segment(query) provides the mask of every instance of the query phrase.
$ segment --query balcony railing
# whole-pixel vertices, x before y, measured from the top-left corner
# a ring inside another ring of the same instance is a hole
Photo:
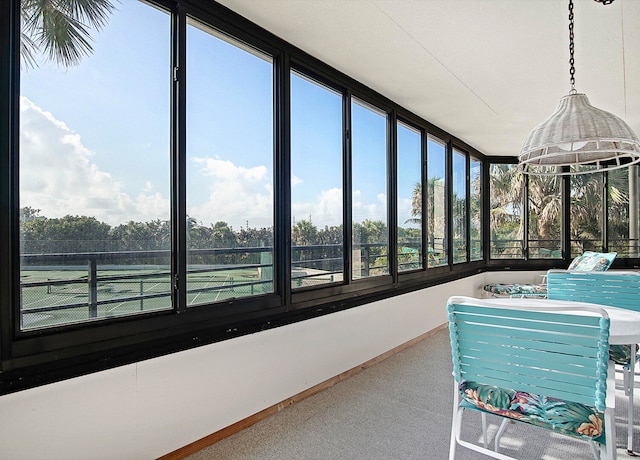
[[[171,274],[171,253],[167,250],[129,251],[35,254],[21,255],[20,309],[21,326],[23,330],[154,311],[168,310],[172,308],[173,280]],[[187,277],[187,306],[195,305],[274,292],[273,278],[272,247],[197,249],[190,250]],[[343,282],[344,278],[344,264],[343,245],[339,244],[292,246],[291,284],[293,289],[318,286],[322,284]],[[387,244],[369,243],[354,246],[354,279],[388,273]],[[399,245],[397,259],[399,272],[421,269],[420,242],[405,241],[403,245]],[[522,240],[492,241],[492,258],[523,258]],[[557,241],[530,241],[530,258],[561,258],[560,249],[550,249]],[[435,248],[429,247],[427,253],[428,267],[447,264],[443,242],[439,241]],[[613,242],[612,250],[618,250],[618,257],[638,257],[630,249],[637,248],[638,241]],[[579,248],[595,248],[601,242],[580,240]],[[579,246],[572,240],[572,253]]]

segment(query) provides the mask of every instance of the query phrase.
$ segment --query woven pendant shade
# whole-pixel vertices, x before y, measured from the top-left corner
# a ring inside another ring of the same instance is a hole
[[[536,175],[567,175],[588,173],[625,167],[640,162],[640,142],[637,136],[623,120],[610,113],[592,106],[585,94],[571,93],[561,99],[556,111],[532,131],[526,140],[519,156],[520,169],[525,173]],[[571,166],[567,170],[563,170],[562,166]],[[577,168],[581,165],[591,167],[587,168]]]

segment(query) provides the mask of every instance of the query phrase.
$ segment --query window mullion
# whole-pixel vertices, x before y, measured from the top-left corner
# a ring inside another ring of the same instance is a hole
[[[186,15],[179,3],[172,15],[172,72],[173,76],[172,93],[171,147],[172,163],[171,177],[172,189],[172,265],[173,287],[173,307],[178,311],[184,311],[186,307],[186,290],[187,232],[186,223],[187,219],[186,206],[186,74]]]

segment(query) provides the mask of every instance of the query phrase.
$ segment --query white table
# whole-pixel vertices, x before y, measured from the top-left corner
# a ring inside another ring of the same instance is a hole
[[[640,343],[640,312],[625,309],[594,304],[590,304],[579,302],[555,300],[535,298],[491,298],[489,299],[481,299],[482,304],[501,306],[556,306],[561,307],[565,306],[569,309],[578,305],[590,305],[602,308],[608,313],[610,321],[609,343],[613,345],[630,345],[634,351],[636,344]],[[629,393],[628,416],[628,430],[627,453],[631,455],[638,455],[633,453],[633,416],[634,366],[632,366],[629,373],[628,391]],[[583,312],[585,315],[589,312]]]
[[[589,305],[602,308],[608,313],[610,320],[610,330],[609,343],[618,345],[635,344],[640,343],[640,312],[624,309],[596,304],[590,304],[579,302],[555,300],[536,298],[491,298],[487,299],[480,299],[482,304],[486,304],[500,306],[554,306],[561,307],[565,306],[569,309],[578,305]],[[588,314],[586,311],[582,314]]]

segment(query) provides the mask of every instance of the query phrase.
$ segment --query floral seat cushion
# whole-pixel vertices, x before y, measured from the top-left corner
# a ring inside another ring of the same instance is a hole
[[[495,284],[489,284],[484,286],[484,290],[495,295],[512,296],[546,296],[547,292],[547,286],[544,284],[520,284],[516,283],[508,284],[502,284],[499,283]]]
[[[609,350],[609,356],[612,361],[616,364],[621,365],[627,365],[631,364],[632,360],[637,361],[640,357],[637,353],[638,353],[638,346],[636,343],[634,352],[632,352],[632,345],[610,345]]]
[[[605,444],[604,421],[604,414],[593,407],[582,404],[538,395],[530,393],[467,381],[462,381],[459,386],[459,391],[462,406],[550,429],[559,433],[582,439],[590,439]]]

